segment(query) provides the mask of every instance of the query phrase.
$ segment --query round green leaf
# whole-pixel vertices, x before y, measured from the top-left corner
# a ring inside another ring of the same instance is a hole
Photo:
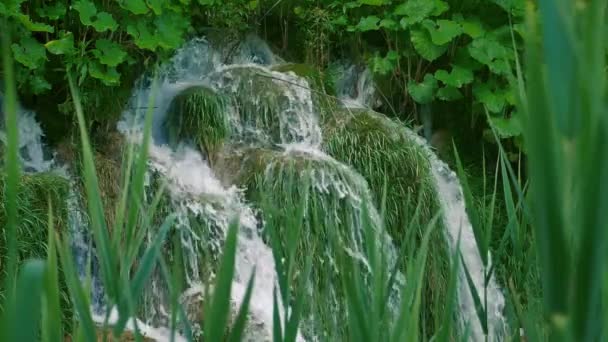
[[[120,75],[114,67],[110,67],[102,65],[97,62],[93,61],[88,64],[88,71],[91,77],[99,80],[106,85],[110,86],[114,86],[120,84]]]
[[[518,136],[522,135],[522,127],[521,122],[519,118],[519,113],[515,112],[508,118],[501,116],[497,116],[489,115],[490,123],[496,130],[496,131],[501,138],[506,138]]]
[[[430,20],[426,20],[424,25],[430,33],[432,42],[436,45],[443,45],[448,43],[452,41],[455,37],[459,36],[462,32],[462,27],[457,23],[453,21],[449,20],[438,20],[434,22]]]
[[[494,85],[485,81],[484,83],[475,83],[473,87],[473,94],[476,100],[484,105],[490,113],[502,113],[509,97],[509,93],[508,89],[504,89],[492,86]]]
[[[95,6],[91,1],[87,0],[79,0],[73,3],[72,8],[76,10],[79,14],[80,20],[84,25],[91,26],[93,23],[92,18],[97,14],[97,10]]]
[[[363,32],[375,30],[377,30],[379,27],[380,18],[376,16],[370,16],[366,17],[362,17],[356,28],[357,28],[358,31]]]
[[[72,54],[74,51],[74,39],[73,34],[69,31],[63,38],[55,40],[51,40],[44,45],[49,52],[56,55]]]
[[[476,39],[469,45],[469,52],[472,57],[483,64],[490,65],[494,60],[499,59],[503,59],[508,57],[507,49],[499,42],[493,37],[484,36]]]
[[[67,9],[64,3],[60,2],[55,3],[50,5],[48,4],[40,7],[36,9],[37,14],[42,17],[51,20],[57,20],[64,17],[66,13]]]
[[[149,10],[149,9],[144,0],[121,0],[123,1],[119,1],[119,3],[122,8],[127,10],[132,13],[137,15],[146,14]]]
[[[454,65],[451,72],[449,73],[445,70],[438,70],[435,74],[435,78],[440,81],[449,86],[457,88],[461,88],[462,86],[473,82],[474,78],[473,72],[469,69],[455,65]]]
[[[440,46],[433,43],[431,39],[430,34],[427,30],[423,29],[415,29],[411,31],[411,41],[416,51],[425,59],[429,61],[433,61],[442,55],[447,51],[448,45],[442,45]]]
[[[21,14],[19,14],[16,16],[19,21],[28,31],[33,32],[44,32],[53,33],[55,29],[51,26],[43,23],[36,23],[32,21],[31,20],[29,16],[30,15]]]
[[[29,36],[23,36],[20,40],[19,44],[13,43],[11,47],[14,57],[16,61],[30,69],[35,69],[41,66],[45,63],[46,59],[46,52],[45,47],[33,38]]]
[[[386,0],[359,0],[360,3],[366,5],[376,6],[380,6],[388,3],[388,1]]]
[[[452,101],[457,100],[463,98],[463,96],[460,91],[456,88],[451,86],[445,86],[447,87],[443,87],[438,90],[436,95],[440,100],[447,101]]]
[[[94,27],[97,32],[103,32],[107,30],[114,32],[118,27],[118,23],[113,19],[112,15],[106,12],[99,12],[97,15],[97,19],[93,22],[92,26]]]
[[[475,39],[476,38],[483,36],[485,34],[485,30],[482,23],[479,19],[475,18],[470,18],[472,19],[464,19],[460,22],[464,33]]]
[[[147,25],[142,21],[138,21],[137,23],[133,24],[127,26],[127,33],[133,37],[135,45],[140,48],[149,50],[154,51],[158,46],[159,41],[157,37],[151,33]]]
[[[106,65],[110,67],[114,67],[120,64],[126,59],[127,53],[123,51],[120,45],[116,43],[106,39],[98,39],[95,44],[96,48],[92,52],[98,59],[100,63]]]
[[[422,104],[427,104],[433,101],[436,88],[437,88],[437,82],[435,78],[430,74],[426,74],[424,78],[423,82],[419,83],[411,82],[408,83],[408,91],[410,95],[417,103]]]
[[[147,0],[148,8],[149,6],[156,15],[161,15],[163,11],[162,10],[165,0]]]

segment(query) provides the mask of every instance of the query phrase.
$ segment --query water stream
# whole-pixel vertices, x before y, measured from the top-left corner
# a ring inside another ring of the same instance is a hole
[[[293,74],[272,71],[273,64],[280,60],[259,39],[251,38],[226,55],[226,51],[213,47],[202,38],[190,41],[153,75],[144,76],[137,87],[118,127],[128,140],[137,144],[141,143],[145,114],[150,109],[153,120],[152,139],[149,149],[147,196],[151,196],[156,188],[155,179],[167,180],[171,209],[178,217],[176,226],[184,255],[183,259],[187,286],[180,299],[184,306],[200,307],[213,273],[201,263],[201,255],[207,251],[219,252],[229,225],[235,219],[240,224],[231,301],[234,313],[243,299],[249,278],[255,269],[253,296],[250,305],[250,323],[247,330],[248,339],[254,341],[271,340],[273,328],[273,291],[278,285],[273,254],[260,232],[264,225],[256,208],[245,200],[244,190],[233,184],[226,184],[210,164],[210,156],[190,141],[171,143],[166,124],[174,98],[188,88],[203,87],[232,99],[224,110],[229,120],[231,143],[265,149],[285,158],[315,161],[327,166],[309,171],[316,191],[343,199],[357,218],[363,202],[371,197],[366,181],[350,167],[337,161],[321,149],[323,137],[307,81]],[[463,264],[469,271],[477,292],[486,296],[490,340],[501,340],[506,326],[503,317],[504,298],[494,278],[484,285],[484,269],[466,211],[461,188],[457,178],[419,136],[404,128],[428,153],[446,231],[446,239],[451,250],[459,246]],[[86,273],[88,261],[92,260],[94,317],[102,321],[105,313],[103,287],[98,277],[87,228],[87,220],[75,183],[71,180],[72,186],[68,199],[71,240],[82,278]],[[20,153],[24,169],[29,172],[45,172],[55,169],[70,179],[67,169],[56,164],[42,143],[43,133],[31,112],[19,110]],[[159,340],[167,340],[166,329],[170,323],[167,289],[163,279],[157,273],[146,290],[142,320],[131,320],[149,337]],[[364,69],[345,65],[342,79],[338,85],[338,93],[347,107],[370,108],[375,98],[371,75]],[[461,325],[469,327],[472,339],[478,341],[485,340],[465,274],[461,266],[458,291]],[[366,264],[362,251],[363,239],[360,224],[355,219],[348,254]],[[397,257],[389,236],[381,235],[391,265]],[[376,209],[371,207],[370,213],[375,226],[381,227]],[[266,173],[272,172],[273,164],[268,164]],[[298,334],[298,340],[304,340],[304,334]],[[111,319],[116,319],[116,312],[112,311]],[[269,88],[265,90],[259,84],[264,84]],[[248,115],[252,108],[256,115]],[[193,313],[193,321],[200,313]]]

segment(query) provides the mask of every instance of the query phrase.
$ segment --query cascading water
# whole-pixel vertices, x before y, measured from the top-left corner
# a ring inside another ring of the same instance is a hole
[[[256,219],[255,210],[246,204],[240,190],[234,186],[221,184],[220,178],[210,166],[210,150],[203,154],[186,141],[179,141],[171,147],[166,127],[175,97],[190,89],[206,89],[216,95],[228,99],[220,114],[228,118],[229,139],[233,145],[261,149],[273,155],[276,162],[304,160],[325,166],[310,169],[306,175],[312,182],[314,191],[324,194],[332,194],[343,200],[352,212],[354,225],[349,231],[352,246],[344,247],[347,253],[365,264],[362,228],[359,220],[362,204],[371,198],[365,180],[351,168],[337,161],[321,150],[322,136],[310,89],[306,80],[293,74],[273,71],[270,67],[252,63],[270,64],[269,51],[264,45],[243,44],[245,51],[232,51],[231,64],[225,64],[226,58],[203,39],[195,39],[184,46],[159,73],[156,90],[150,80],[144,80],[132,99],[130,107],[118,127],[131,141],[140,142],[147,104],[152,95],[153,141],[150,147],[150,172],[168,179],[173,208],[181,216],[179,228],[186,262],[188,289],[183,296],[202,296],[210,274],[202,275],[198,262],[205,244],[220,245],[231,219],[237,217],[241,223],[235,265],[236,274],[232,286],[232,304],[237,305],[242,301],[250,273],[255,267],[255,285],[250,305],[251,328],[247,332],[249,340],[271,340],[273,324],[273,289],[278,285],[272,251],[264,242],[259,232],[263,223]],[[192,215],[210,221],[218,233],[209,240],[203,239],[191,226]],[[161,300],[149,298],[158,307],[147,314],[148,323],[166,324],[167,313]],[[383,240],[391,265],[395,263],[396,253],[388,235],[384,233]],[[380,227],[379,216],[373,207],[369,210],[374,226]],[[278,165],[272,162],[267,165],[265,173],[268,178]],[[315,335],[313,331],[307,333],[310,338]]]
[[[488,333],[488,338],[493,341],[501,341],[506,333],[506,321],[502,313],[505,305],[505,300],[500,288],[492,276],[486,284],[485,280],[487,271],[491,268],[490,262],[484,268],[472,227],[467,214],[462,188],[455,173],[449,169],[448,165],[439,159],[425,140],[404,126],[399,128],[410,138],[424,149],[429,160],[439,202],[443,215],[443,223],[446,229],[446,238],[452,254],[458,247],[462,263],[458,274],[459,319],[462,332],[469,328],[470,338],[475,341],[485,341],[486,337],[481,320],[478,316],[473,291],[470,287],[466,272],[468,271],[474,285],[475,292],[479,295],[487,315]],[[343,89],[355,89],[348,92],[341,91],[343,105],[350,108],[371,108],[374,89],[373,82],[360,81],[367,78],[368,71],[363,71],[361,76],[353,76],[350,72],[346,74],[346,78],[339,83]],[[353,98],[352,94],[367,94],[366,96]],[[347,69],[356,73],[352,67]]]
[[[105,323],[105,295],[102,282],[99,276],[99,268],[92,243],[92,237],[88,228],[87,216],[82,206],[83,202],[76,183],[69,171],[67,166],[56,162],[54,154],[43,142],[44,134],[39,124],[36,120],[34,112],[18,107],[17,114],[17,119],[19,143],[19,157],[23,170],[26,174],[33,175],[41,173],[49,173],[66,179],[69,185],[69,189],[66,199],[68,229],[71,248],[79,277],[83,282],[90,281],[90,298],[92,315],[96,323],[101,324]],[[127,328],[134,331],[136,325],[142,336],[158,340],[168,340],[168,335],[166,331],[149,326],[138,320],[131,319],[128,323]],[[0,145],[6,146],[6,136],[3,126],[0,130]],[[118,319],[115,312],[110,316],[109,324]],[[2,97],[0,93],[0,109],[2,102]],[[175,341],[184,341],[178,337]],[[1,120],[4,115],[0,115]]]

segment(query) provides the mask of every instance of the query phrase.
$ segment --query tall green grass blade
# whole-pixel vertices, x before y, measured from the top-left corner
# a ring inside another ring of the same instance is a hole
[[[84,167],[84,173],[85,185],[88,201],[91,228],[95,239],[95,245],[99,255],[98,259],[101,266],[102,279],[109,298],[114,299],[119,298],[118,282],[115,275],[118,268],[116,257],[118,255],[111,244],[104,213],[103,206],[99,190],[99,184],[96,172],[92,150],[87,131],[87,127],[80,100],[79,92],[73,81],[71,74],[69,72],[67,76],[78,122],[82,148],[82,155]]]
[[[10,301],[13,296],[13,288],[17,270],[17,263],[18,259],[17,250],[17,228],[19,224],[17,196],[18,192],[20,172],[20,164],[18,152],[19,146],[17,115],[17,95],[15,87],[15,77],[11,53],[11,39],[10,35],[11,31],[7,17],[2,18],[2,53],[4,77],[4,84],[5,92],[3,113],[5,113],[6,146],[5,153],[6,185],[5,195],[7,220],[5,233],[7,246],[6,265],[6,276],[4,285],[5,293],[5,298]]]
[[[39,340],[40,318],[40,311],[42,296],[44,290],[46,266],[44,262],[40,260],[28,260],[22,267],[17,282],[17,286],[15,290],[15,301],[11,301],[11,304],[6,311],[5,341],[35,342]]]
[[[63,337],[61,317],[62,315],[59,294],[60,294],[57,255],[55,244],[55,231],[52,204],[49,199],[48,220],[48,232],[47,253],[46,268],[45,291],[42,320],[43,320],[42,334],[43,340],[48,342],[55,341],[61,341]]]
[[[243,335],[246,325],[249,313],[249,306],[254,285],[255,281],[255,268],[252,273],[248,282],[245,294],[234,323],[228,338],[228,342],[239,342],[243,340]]]
[[[284,342],[295,342],[297,337],[301,317],[305,300],[311,298],[306,295],[306,290],[308,285],[308,281],[312,268],[312,259],[315,251],[311,251],[311,253],[307,255],[304,271],[299,278],[299,284],[295,294],[296,299],[295,303],[290,311],[290,315],[285,328],[285,335]]]
[[[477,289],[468,269],[463,256],[461,255],[462,266],[465,272],[467,283],[475,305],[477,315],[482,325],[482,329],[487,336],[488,331],[487,320],[487,313],[484,306],[482,299]],[[484,293],[482,298],[486,298],[485,293]]]
[[[91,341],[96,341],[96,330],[91,315],[90,303],[76,271],[75,266],[76,264],[73,258],[72,253],[68,239],[64,239],[62,243],[57,243],[60,247],[58,250],[63,272],[70,296],[74,307],[75,313],[78,317],[77,323],[79,327],[79,331],[75,336],[81,336],[82,340]]]
[[[232,281],[234,274],[234,267],[237,243],[237,234],[239,227],[238,222],[233,222],[230,226],[227,233],[222,257],[213,292],[211,303],[205,316],[204,328],[205,340],[214,341],[221,341],[226,330],[227,322],[230,311],[231,289]]]
[[[487,243],[488,239],[486,234],[490,233],[485,231],[476,208],[473,196],[458,152],[455,143],[453,143],[454,153],[457,169],[457,173],[459,177],[465,199],[467,213],[472,226],[480,255],[484,265],[488,265],[488,251],[489,247]]]
[[[543,61],[539,47],[537,25],[534,14],[530,8],[528,15],[527,73],[528,95],[528,111],[525,116],[525,134],[528,144],[530,177],[531,181],[531,198],[534,209],[534,223],[537,237],[536,242],[539,255],[544,295],[543,297],[549,316],[562,315],[568,311],[568,298],[570,278],[570,250],[565,233],[565,226],[566,218],[563,212],[563,197],[561,191],[564,187],[562,167],[565,161],[559,156],[558,150],[562,143],[558,138],[557,124],[545,88],[546,83],[545,79]],[[555,60],[561,61],[557,51],[552,51]],[[554,22],[561,19],[553,18]],[[546,58],[552,58],[550,53]],[[551,1],[544,1],[545,5]],[[550,62],[553,66],[556,61]],[[559,39],[555,37],[550,39]]]
[[[277,289],[276,286],[273,290],[273,341],[283,341],[283,336],[280,313],[280,303],[277,296]]]
[[[452,265],[449,276],[449,285],[447,290],[446,305],[443,315],[441,328],[437,335],[437,341],[442,342],[450,342],[453,334],[453,325],[455,308],[455,304],[457,299],[458,278],[460,263],[458,257],[460,249],[460,239],[459,239],[455,250],[451,257]]]
[[[134,295],[136,296],[142,292],[157,263],[158,257],[160,253],[161,247],[165,240],[167,233],[172,226],[175,219],[175,215],[169,215],[161,226],[152,243],[147,249],[140,262],[140,265],[135,274],[130,284],[130,292],[128,296]],[[115,334],[120,334],[123,330],[128,320],[129,316],[121,316],[114,329]],[[135,308],[137,304],[137,296],[132,304]],[[124,302],[128,301],[127,297],[123,296],[123,300]]]

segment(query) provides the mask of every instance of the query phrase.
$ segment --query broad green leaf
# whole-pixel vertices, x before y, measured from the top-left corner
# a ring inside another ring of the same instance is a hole
[[[149,11],[149,9],[144,0],[123,0],[119,2],[121,7],[127,10],[136,15],[145,14]]]
[[[448,46],[446,45],[439,46],[435,44],[431,41],[430,33],[424,29],[416,29],[411,31],[411,41],[414,46],[415,50],[425,59],[429,61],[433,61],[442,55],[447,51]]]
[[[380,6],[388,3],[388,1],[386,0],[359,0],[360,3],[366,5],[376,6]]]
[[[107,30],[114,32],[118,27],[118,24],[114,19],[111,14],[110,14],[106,12],[100,12],[97,14],[97,18],[92,24],[92,25],[98,33],[99,32],[103,32]]]
[[[483,64],[490,65],[494,60],[499,59],[503,59],[508,57],[507,49],[499,42],[495,38],[486,36],[475,39],[469,46],[469,52],[472,57]]]
[[[411,96],[417,103],[422,104],[427,104],[433,101],[436,88],[437,90],[437,81],[432,74],[426,74],[424,78],[423,82],[419,83],[411,82],[408,83],[408,91]]]
[[[120,75],[114,67],[109,67],[101,64],[95,61],[88,62],[88,69],[90,76],[99,80],[106,85],[110,86],[114,86],[120,84]]]
[[[98,39],[95,44],[96,48],[92,52],[98,59],[100,63],[106,65],[110,67],[114,67],[120,64],[125,60],[127,53],[122,49],[120,45],[116,43],[106,39]]]
[[[388,30],[397,30],[399,26],[399,25],[395,20],[389,18],[381,20],[379,26]]]
[[[28,36],[22,36],[18,45],[17,43],[12,44],[11,48],[13,52],[14,57],[16,61],[30,69],[35,69],[41,66],[45,63],[46,59],[46,51],[44,45],[40,44],[37,40],[32,37]]]
[[[461,88],[462,86],[473,82],[474,78],[473,72],[469,69],[455,65],[454,65],[450,73],[445,70],[438,70],[435,74],[435,78],[440,81],[449,86],[457,88]]]
[[[29,86],[30,84],[30,89],[32,93],[37,95],[45,92],[52,89],[52,87],[50,83],[44,78],[43,73],[39,72],[41,73],[36,73],[30,76],[28,80]]]
[[[47,4],[43,6],[36,9],[36,13],[41,17],[50,19],[51,20],[57,20],[64,17],[66,13],[67,9],[64,3],[60,2],[57,2],[53,4]]]
[[[374,56],[372,60],[372,69],[374,73],[382,75],[386,75],[390,73],[395,69],[396,63],[399,59],[399,55],[396,51],[392,50],[387,53],[385,57],[378,56]]]
[[[484,35],[486,31],[485,30],[481,21],[477,18],[469,18],[467,19],[463,19],[460,23],[462,27],[464,33],[468,35],[472,38],[478,38]]]
[[[520,115],[515,111],[511,116],[507,118],[502,116],[498,116],[488,115],[490,123],[496,130],[496,131],[501,138],[506,138],[520,136],[522,133],[522,127],[520,119]]]
[[[156,31],[155,33],[158,38],[158,46],[165,49],[170,50],[176,49],[182,45],[184,41],[184,36],[190,24],[188,20],[176,13],[170,12],[166,12],[155,19]]]
[[[48,42],[44,45],[49,52],[56,55],[72,54],[74,51],[74,38],[72,33],[69,32],[61,38],[56,40],[52,40]]]
[[[92,18],[97,14],[97,10],[93,2],[86,0],[77,0],[71,7],[76,10],[79,14],[80,20],[84,25],[89,26],[93,24]]]
[[[5,0],[1,2],[0,3],[0,14],[11,15],[16,15],[20,13],[20,9],[21,5],[26,0]]]
[[[420,22],[432,16],[439,16],[449,9],[448,4],[442,0],[408,0],[395,8],[392,14],[399,16],[405,16],[406,18],[402,19],[401,24],[409,26]]]
[[[369,16],[367,17],[363,17],[357,25],[356,27],[358,31],[363,32],[375,30],[377,30],[379,27],[380,18],[376,16]]]
[[[156,15],[161,15],[163,12],[163,5],[165,2],[165,0],[147,0],[147,4],[152,10]]]
[[[493,89],[488,83],[484,82],[485,83],[475,83],[473,87],[473,93],[476,99],[481,103],[485,105],[489,112],[494,113],[501,113],[506,105],[508,96],[508,90],[497,88],[499,89]]]
[[[31,32],[44,32],[53,33],[55,29],[51,26],[43,23],[38,23],[31,21],[29,15],[22,14],[18,14],[17,18],[22,25],[28,30]]]
[[[449,20],[438,20],[435,22],[431,20],[425,20],[424,25],[427,29],[431,35],[432,42],[436,45],[443,45],[448,43],[458,36],[463,32],[461,26],[456,22]]]
[[[526,4],[525,0],[490,0],[494,3],[500,6],[501,7],[506,11],[514,15],[515,16],[523,16],[525,13],[526,8]]]
[[[149,50],[153,51],[159,46],[158,39],[154,34],[150,31],[145,22],[139,20],[136,24],[127,26],[127,33],[133,37],[135,45],[140,48]]]
[[[452,101],[457,100],[463,98],[463,96],[461,92],[456,88],[451,86],[446,86],[439,89],[436,94],[436,97],[441,100],[446,101]]]

